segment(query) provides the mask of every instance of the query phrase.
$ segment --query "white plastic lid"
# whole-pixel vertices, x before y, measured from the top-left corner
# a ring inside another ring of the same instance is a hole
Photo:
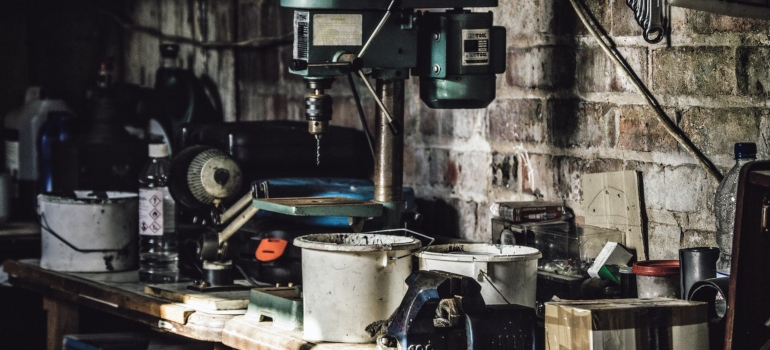
[[[149,144],[149,157],[154,158],[162,158],[167,157],[169,156],[169,152],[168,145],[164,143],[153,143]]]

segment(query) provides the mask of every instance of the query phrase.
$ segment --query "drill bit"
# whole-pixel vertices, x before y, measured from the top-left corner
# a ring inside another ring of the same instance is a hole
[[[321,148],[320,143],[321,137],[320,133],[315,135],[317,147],[316,148],[316,162],[317,166],[320,166],[320,152]]]

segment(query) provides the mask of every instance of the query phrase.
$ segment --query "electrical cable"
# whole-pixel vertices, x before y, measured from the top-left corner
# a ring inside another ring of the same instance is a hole
[[[373,158],[375,157],[373,142],[373,137],[370,132],[368,126],[357,90],[351,73],[347,73],[347,76],[354,99],[359,116],[359,118],[366,136],[367,141]]]
[[[110,17],[122,27],[127,30],[144,33],[159,38],[160,40],[185,44],[207,49],[247,48],[262,48],[271,47],[275,45],[288,45],[292,43],[293,39],[293,32],[279,36],[269,37],[258,37],[236,42],[199,41],[188,37],[166,34],[155,28],[128,23],[112,12],[102,9],[101,11]]]
[[[589,9],[586,8],[585,4],[578,0],[570,0],[571,5],[584,25],[596,40],[604,51],[617,66],[621,69],[637,90],[645,99],[648,104],[655,112],[658,119],[667,131],[688,153],[694,157],[700,166],[714,179],[719,183],[722,178],[721,173],[711,161],[701,152],[675,123],[670,119],[652,94],[646,87],[643,82],[639,79],[614,46],[610,47],[606,42],[611,42],[610,37],[603,40],[597,29],[599,25],[589,18]]]

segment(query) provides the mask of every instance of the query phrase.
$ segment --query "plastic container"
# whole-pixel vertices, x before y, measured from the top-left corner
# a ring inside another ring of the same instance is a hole
[[[38,196],[38,212],[41,223],[41,267],[55,271],[78,272],[107,272],[131,270],[137,267],[136,235],[137,219],[137,197],[136,193],[118,192],[108,192],[94,193],[90,191],[76,191],[74,196],[67,196],[52,194],[42,194]]]
[[[623,243],[623,234],[620,230],[603,228],[592,226],[576,226],[574,232],[569,231],[569,226],[559,225],[549,226],[532,226],[532,236],[525,245],[537,248],[543,255],[538,264],[538,269],[542,271],[583,278],[608,241],[613,242]]]
[[[362,343],[372,342],[374,339],[365,332],[365,327],[373,322],[387,319],[399,306],[407,289],[405,282],[412,270],[412,260],[410,254],[421,247],[421,243],[416,239],[409,237],[373,234],[315,234],[296,238],[293,243],[302,249],[303,313],[304,339],[310,341],[320,341]]]
[[[636,277],[633,273],[633,267],[621,267],[619,270],[620,277],[621,293],[621,298],[637,298],[638,293],[637,290],[637,282]]]
[[[536,248],[522,246],[481,244],[449,244],[432,246],[423,251],[418,253],[420,270],[438,270],[450,272],[472,277],[476,279],[482,287],[481,293],[487,305],[512,303],[535,308],[537,277],[537,261],[542,255]]]
[[[26,92],[24,105],[17,109],[8,113],[5,118],[3,135],[5,150],[5,166],[13,181],[12,217],[13,221],[31,220],[35,219],[35,202],[39,187],[38,181],[40,176],[38,154],[39,156],[39,133],[42,125],[47,119],[50,112],[71,112],[65,102],[61,100],[43,98],[40,87],[29,87]]]
[[[636,276],[638,297],[643,299],[660,297],[663,298],[678,298],[680,294],[680,281],[679,260],[649,260],[634,263],[632,271]]]
[[[730,272],[736,210],[736,202],[738,182],[741,168],[747,163],[756,159],[756,153],[757,149],[755,143],[735,143],[734,148],[735,164],[722,180],[719,185],[716,192],[714,206],[717,230],[716,235],[717,244],[720,250],[720,255],[716,265],[717,271],[722,277],[729,276]]]
[[[175,224],[175,203],[168,190],[167,181],[171,165],[168,157],[169,153],[167,144],[149,144],[149,151],[150,159],[140,174],[139,205],[139,212],[140,260],[139,277],[142,282],[175,282],[179,279],[177,240]]]

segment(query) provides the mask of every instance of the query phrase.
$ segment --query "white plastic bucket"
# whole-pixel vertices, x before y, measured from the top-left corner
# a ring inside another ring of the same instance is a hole
[[[375,340],[365,332],[365,327],[375,321],[387,319],[397,308],[406,292],[405,280],[412,271],[412,260],[409,254],[420,248],[421,244],[418,240],[410,237],[376,234],[315,234],[296,238],[293,243],[302,249],[303,311],[304,340],[318,341],[361,343],[371,342]]]
[[[118,192],[102,192],[99,196],[89,191],[76,191],[74,196],[63,196],[51,194],[42,194],[38,196],[38,210],[41,226],[41,267],[55,271],[78,272],[109,272],[136,269],[138,262],[137,244],[138,232],[138,201],[136,193]]]
[[[450,272],[475,278],[482,288],[481,293],[487,305],[512,303],[531,307],[535,307],[537,275],[537,260],[542,256],[539,250],[530,247],[510,245],[472,244],[450,244],[433,246],[417,254],[419,258],[419,270],[437,270]]]

